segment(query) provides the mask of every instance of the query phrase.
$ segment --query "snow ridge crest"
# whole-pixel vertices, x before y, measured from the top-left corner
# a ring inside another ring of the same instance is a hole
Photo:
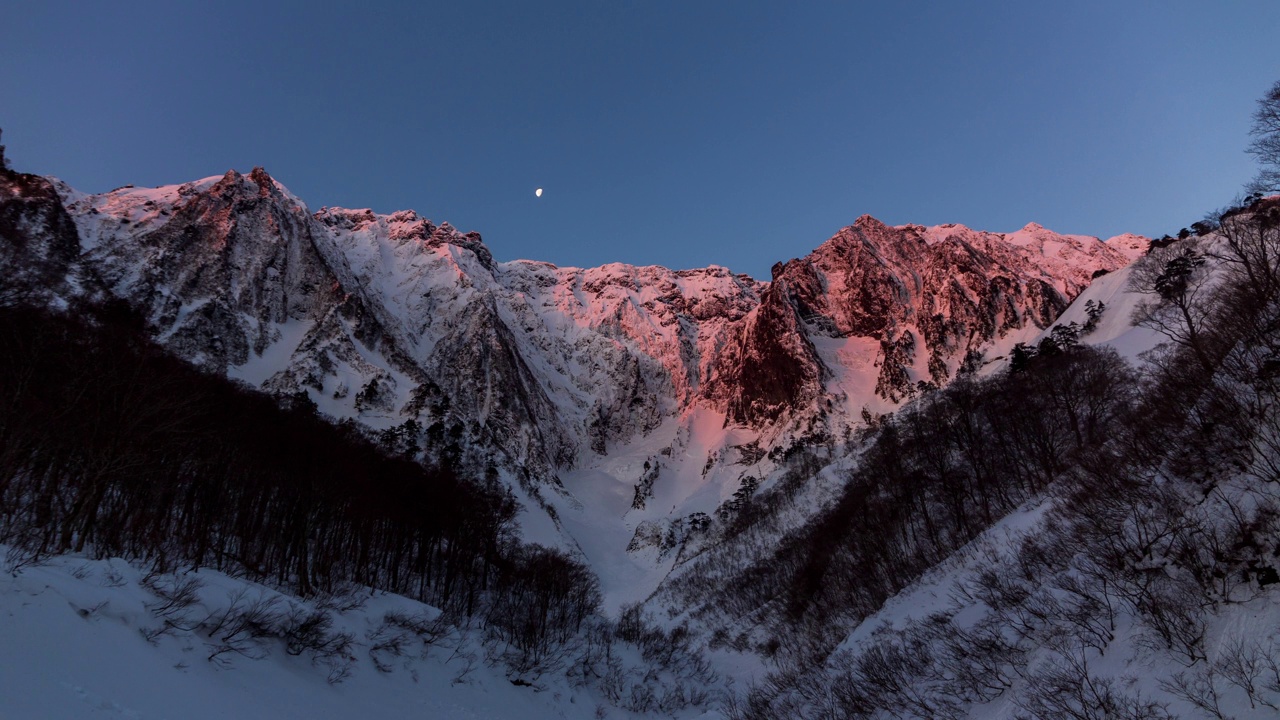
[[[479,234],[436,223],[409,209],[382,215],[369,209],[326,207],[314,212],[260,167],[179,185],[84,195],[55,180],[36,178],[50,188],[38,202],[63,206],[78,235],[80,249],[60,253],[59,271],[98,282],[100,293],[125,299],[145,313],[158,338],[183,357],[280,395],[307,399],[329,415],[355,418],[374,429],[416,427],[426,453],[488,459],[532,480],[553,481],[559,472],[636,440],[699,409],[720,414],[725,424],[758,433],[765,444],[847,436],[866,410],[886,411],[928,387],[941,385],[1047,326],[1099,274],[1116,270],[1146,250],[1146,239],[1128,234],[1107,240],[1052,232],[1033,222],[1010,234],[978,231],[959,225],[893,227],[865,214],[804,257],[776,264],[768,283],[715,266],[686,270],[613,264],[585,270],[526,260],[497,262]],[[17,182],[1,183],[13,197]]]

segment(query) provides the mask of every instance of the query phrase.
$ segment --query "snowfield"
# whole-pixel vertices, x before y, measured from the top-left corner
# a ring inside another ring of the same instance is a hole
[[[430,645],[406,632],[400,654],[376,648],[391,637],[385,619],[390,614],[428,621],[439,615],[436,609],[395,595],[356,590],[349,596],[318,603],[281,595],[268,587],[208,570],[149,578],[129,562],[61,555],[38,565],[15,568],[0,575],[0,716],[4,720],[86,720],[103,718],[139,720],[276,720],[285,718],[374,719],[429,718],[442,720],[622,718],[639,717],[613,707],[593,691],[571,688],[563,676],[533,679],[531,685],[514,685],[476,632],[438,627]],[[328,610],[334,618],[333,632],[350,634],[350,646],[328,658],[306,650],[292,656],[286,640],[266,637],[238,644],[225,642],[226,629],[209,635],[204,629],[164,629],[166,619],[175,625],[212,624],[233,606],[248,607],[263,601],[279,612]],[[165,590],[190,579],[200,582],[199,599],[189,607],[166,611],[165,602],[148,584]],[[717,713],[687,713],[679,717],[718,719]],[[228,644],[237,647],[211,658]]]

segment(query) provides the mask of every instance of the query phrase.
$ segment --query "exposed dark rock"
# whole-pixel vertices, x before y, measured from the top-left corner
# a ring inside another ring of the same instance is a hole
[[[80,252],[80,242],[74,222],[66,210],[56,189],[51,181],[43,177],[10,171],[0,164],[0,277],[0,299],[9,294],[31,294],[43,296],[65,290],[67,276]]]

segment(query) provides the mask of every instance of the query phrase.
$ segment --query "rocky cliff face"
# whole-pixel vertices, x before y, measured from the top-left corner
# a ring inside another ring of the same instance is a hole
[[[145,313],[155,333],[179,355],[220,372],[244,365],[281,339],[280,327],[294,322],[323,327],[334,312],[355,318],[351,329],[366,334],[377,332],[362,323],[359,298],[352,299],[341,278],[350,273],[337,262],[341,257],[321,246],[331,240],[319,230],[305,207],[259,168],[247,176],[231,171],[219,179],[154,190],[123,188],[101,196],[73,197],[67,207],[77,219],[86,243],[84,265],[93,270],[114,295],[125,299]]]
[[[0,289],[0,298],[21,295],[46,298],[51,294],[68,292],[71,267],[81,250],[75,224],[62,204],[54,182],[39,176],[7,171],[0,146],[0,276],[4,276],[4,285]]]
[[[600,457],[700,408],[723,415],[724,424],[755,433],[753,457],[759,459],[781,436],[846,434],[866,407],[882,412],[929,386],[939,385],[1049,324],[1094,275],[1121,267],[1146,244],[1128,235],[1111,241],[1060,235],[1034,225],[1012,234],[985,233],[954,225],[889,227],[865,215],[805,257],[778,264],[767,284],[717,267],[683,271],[616,264],[585,270],[529,261],[497,262],[477,233],[465,233],[406,211],[386,215],[333,207],[314,213],[260,168],[175,186],[83,195],[54,180],[8,173],[0,181],[0,263],[67,297],[92,286],[141,310],[158,340],[192,361],[282,396],[309,402],[337,418],[351,418],[434,453],[510,471],[534,486],[591,457]]]
[[[896,404],[924,387],[945,385],[969,361],[970,365],[1003,339],[1024,330],[1046,328],[1096,274],[1124,266],[1131,259],[1125,253],[1095,239],[1058,235],[1033,224],[1010,235],[976,232],[962,226],[921,227],[917,226],[890,227],[865,215],[805,257],[775,266],[772,283],[756,313],[741,327],[731,351],[722,356],[716,384],[708,395],[725,403],[731,419],[748,424],[766,423],[812,404],[823,393],[822,380],[838,373],[814,349],[813,338],[863,338],[879,344],[874,395]]]

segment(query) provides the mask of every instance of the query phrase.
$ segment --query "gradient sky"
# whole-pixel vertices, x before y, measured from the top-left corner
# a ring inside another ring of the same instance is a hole
[[[612,261],[685,267],[719,264],[766,279],[772,262],[804,254],[865,212],[892,224],[960,222],[983,230],[1012,231],[1033,220],[1058,231],[1100,235],[1172,232],[1231,200],[1255,170],[1244,150],[1255,102],[1280,75],[1280,2],[1229,1],[763,3],[759,2],[488,2],[288,3],[256,2],[41,2],[8,2],[0,11],[0,125],[12,164],[20,170],[57,175],[83,191],[100,192],[124,184],[165,185],[261,164],[311,206],[371,207],[381,213],[406,208],[482,235],[498,259],[533,258],[565,265],[594,265]]]

